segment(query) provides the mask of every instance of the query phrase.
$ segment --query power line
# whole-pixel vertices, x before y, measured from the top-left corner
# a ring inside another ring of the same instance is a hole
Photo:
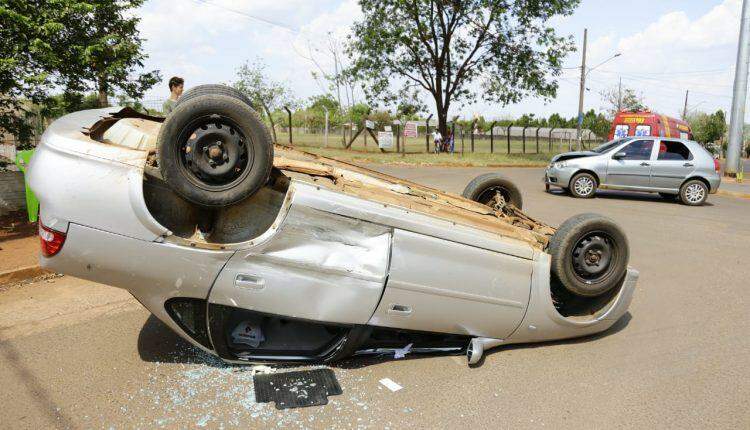
[[[217,8],[226,10],[245,17],[254,20],[278,27],[294,33],[299,35],[300,30],[296,28],[277,22],[261,17],[257,16],[232,8],[221,5],[216,4],[205,0],[193,0],[194,2],[210,6]]]

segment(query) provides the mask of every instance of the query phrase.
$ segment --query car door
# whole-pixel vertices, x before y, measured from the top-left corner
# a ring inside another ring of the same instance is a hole
[[[615,188],[631,189],[648,188],[650,180],[651,161],[654,144],[654,139],[640,139],[632,141],[623,147],[612,153],[608,161],[607,170],[606,185]]]
[[[403,230],[395,229],[393,235],[393,246],[390,270],[384,294],[369,324],[376,326],[400,328],[428,332],[440,332],[496,338],[507,338],[521,322],[528,304],[532,272],[532,261],[522,258]]]
[[[676,140],[672,140],[662,139],[659,143],[659,147],[656,158],[652,163],[650,183],[650,188],[663,189],[678,190],[684,180],[688,178],[695,171],[695,167],[692,154],[685,144]]]
[[[346,324],[366,324],[373,313],[381,296],[387,275],[392,230],[384,226],[323,211],[294,203],[281,226],[252,248],[237,251],[222,270],[210,292],[209,305],[227,306],[267,314],[306,320]]]

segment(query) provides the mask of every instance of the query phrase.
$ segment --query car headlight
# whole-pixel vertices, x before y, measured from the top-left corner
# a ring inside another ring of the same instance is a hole
[[[568,163],[564,161],[560,162],[555,162],[554,165],[555,168],[560,169],[564,168],[568,166]]]

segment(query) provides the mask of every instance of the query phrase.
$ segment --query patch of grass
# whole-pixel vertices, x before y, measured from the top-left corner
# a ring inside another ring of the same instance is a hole
[[[427,151],[424,136],[402,139],[401,144],[406,143],[406,155],[398,154],[394,148],[384,153],[380,151],[374,140],[370,137],[365,141],[363,132],[353,143],[349,150],[344,149],[341,134],[330,134],[326,148],[324,136],[318,133],[294,133],[293,138],[293,146],[304,151],[356,163],[370,163],[448,166],[469,166],[486,167],[524,166],[533,167],[547,165],[553,155],[566,151],[573,145],[573,141],[556,139],[552,142],[545,138],[540,138],[537,151],[537,142],[535,136],[527,137],[526,142],[516,137],[511,139],[509,149],[506,137],[496,137],[492,148],[488,136],[476,136],[473,149],[469,137],[465,137],[462,145],[460,138],[455,142],[455,154],[435,154]],[[288,133],[277,133],[279,144],[288,144]],[[585,142],[587,148],[596,144],[593,142]],[[429,149],[433,149],[430,142]]]
[[[455,154],[412,153],[402,154],[391,152],[384,153],[378,152],[369,152],[331,148],[301,146],[294,147],[307,152],[356,163],[404,164],[426,166],[448,166],[467,167],[471,166],[502,167],[510,166],[521,167],[542,167],[548,164],[552,154],[521,154],[517,153],[507,154],[471,153]]]

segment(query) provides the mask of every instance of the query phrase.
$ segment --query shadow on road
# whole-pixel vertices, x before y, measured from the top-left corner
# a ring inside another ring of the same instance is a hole
[[[139,333],[138,342],[138,349],[141,359],[148,362],[195,364],[201,364],[219,368],[235,366],[224,362],[220,359],[195,347],[180,337],[157,318],[152,315],[147,320]],[[503,346],[487,351],[476,366],[481,366],[487,356],[510,349],[519,349],[543,347],[551,345],[584,343],[615,334],[624,329],[629,323],[632,317],[630,312],[626,312],[620,319],[607,330],[593,335],[569,339],[537,343],[518,344]],[[357,369],[380,364],[394,360],[391,354],[386,355],[351,357],[329,365],[334,368],[349,369]],[[408,360],[421,359],[441,355],[447,356],[454,355],[463,355],[465,350],[458,352],[415,354],[410,354],[400,360]],[[299,364],[289,364],[279,363],[272,366],[279,368],[294,367]]]
[[[671,199],[666,199],[655,193],[648,193],[624,191],[606,190],[597,190],[594,199],[604,199],[619,200],[640,201],[676,205],[681,205],[677,198]],[[556,197],[574,198],[568,193],[561,190],[556,190],[548,192],[549,195]],[[706,201],[703,206],[709,207],[714,206],[710,201]]]
[[[38,377],[34,374],[34,370],[26,366],[19,352],[9,340],[5,342],[0,342],[0,357],[4,363],[14,372],[20,381],[24,384],[25,388],[35,404],[38,412],[44,415],[53,423],[60,428],[74,428],[72,419],[60,410],[62,409],[57,406],[51,394],[46,387],[50,383],[47,379]]]
[[[628,311],[608,329],[602,332],[586,336],[573,338],[536,343],[529,343],[508,345],[503,347],[502,346],[485,353],[481,360],[477,365],[481,366],[485,358],[496,353],[512,349],[523,349],[544,347],[552,345],[563,345],[584,343],[597,340],[617,333],[626,328],[633,316]]]
[[[150,315],[142,327],[138,337],[138,351],[142,360],[149,362],[169,363],[202,364],[215,367],[228,367],[223,361],[199,349],[183,339],[153,315]]]

